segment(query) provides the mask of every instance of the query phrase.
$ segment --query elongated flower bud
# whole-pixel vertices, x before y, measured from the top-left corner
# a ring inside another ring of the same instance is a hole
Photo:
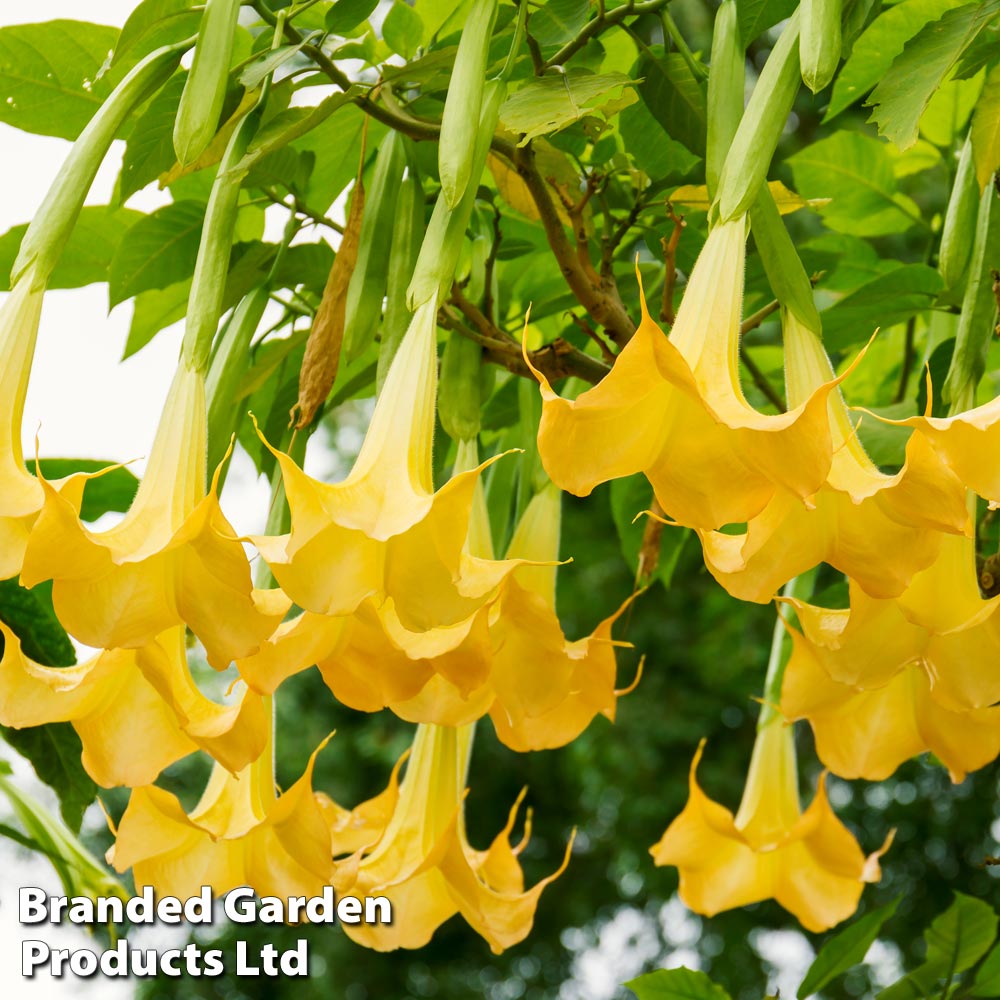
[[[439,416],[444,430],[453,440],[460,441],[472,439],[478,435],[480,427],[480,375],[482,348],[473,341],[452,331],[442,356],[438,405]]]
[[[229,69],[241,0],[207,0],[197,38],[192,66],[183,90],[174,126],[173,139],[174,150],[182,167],[192,163],[203,153],[215,135],[224,102]]]
[[[189,367],[201,373],[207,372],[211,346],[221,316],[239,202],[240,189],[249,169],[240,165],[259,124],[264,105],[261,100],[241,121],[231,137],[219,166],[210,194],[189,296],[182,356]]]
[[[979,194],[972,151],[971,136],[967,136],[960,155],[956,176],[945,215],[940,246],[938,267],[947,289],[952,290],[961,287],[967,276],[967,267],[975,238]]]
[[[411,168],[404,176],[400,188],[386,286],[386,304],[382,323],[376,382],[380,392],[393,358],[410,323],[412,313],[407,304],[407,288],[413,273],[425,229],[423,191],[417,176]]]
[[[814,301],[811,283],[779,213],[769,187],[765,184],[761,188],[750,214],[752,231],[768,280],[775,295],[781,304],[793,312],[800,322],[815,333],[821,331],[821,321]],[[810,387],[810,392],[817,386],[820,382]],[[791,404],[797,406],[803,399]]]
[[[379,323],[388,274],[391,241],[396,219],[398,196],[406,164],[405,139],[398,133],[392,132],[379,148],[370,190],[367,195],[365,213],[362,217],[356,262],[347,292],[343,355],[348,362],[356,358],[371,344]]]
[[[475,147],[475,154],[470,181],[460,202],[454,209],[448,207],[444,199],[440,199],[435,205],[408,290],[407,297],[410,308],[414,309],[435,294],[444,296],[453,277],[461,251],[462,242],[474,205],[479,179],[483,170],[499,117],[500,108],[506,96],[507,87],[504,82],[494,80],[486,84]]]
[[[710,197],[714,197],[727,152],[736,133],[744,109],[745,54],[739,30],[736,0],[723,0],[716,16],[711,55],[708,89],[706,180]]]
[[[148,55],[133,67],[100,107],[74,144],[25,235],[11,273],[11,284],[15,282],[34,259],[37,264],[34,277],[36,285],[45,284],[67,241],[102,161],[128,115],[166,81],[175,70],[183,53],[192,43],[186,42],[160,48]]]
[[[758,80],[732,142],[720,176],[716,199],[722,222],[728,221],[746,212],[754,201],[766,177],[770,163],[793,104],[800,83],[799,42],[799,16],[797,11],[788,21],[781,35],[771,52]]]
[[[249,364],[251,340],[261,320],[269,299],[269,287],[265,284],[254,289],[239,303],[232,316],[213,359],[206,381],[206,390],[208,401],[208,469],[216,469],[222,461],[238,422],[238,407],[235,400],[237,387]]]
[[[839,63],[842,43],[842,0],[801,0],[801,15],[800,57],[802,80],[815,94],[825,88],[831,81]]]
[[[475,0],[463,27],[442,117],[438,162],[444,200],[451,209],[457,206],[470,182],[474,166],[476,141],[482,104],[489,45],[497,7],[496,0]]]
[[[997,251],[1000,246],[1000,201],[992,183],[986,186],[979,200],[975,239],[968,267],[968,281],[963,299],[953,356],[943,390],[944,397],[951,405],[952,413],[975,406],[976,389],[985,371],[987,353],[993,334],[997,306],[993,291],[990,271],[997,259]]]

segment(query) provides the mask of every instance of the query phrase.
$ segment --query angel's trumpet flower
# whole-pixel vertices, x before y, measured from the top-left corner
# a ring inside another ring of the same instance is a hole
[[[336,484],[321,483],[307,476],[288,455],[276,452],[292,517],[290,535],[253,539],[283,590],[301,607],[316,614],[336,617],[352,614],[367,597],[374,597],[405,630],[418,633],[470,620],[516,564],[475,558],[463,551],[479,468],[454,476],[438,492],[433,489],[431,456],[437,376],[436,327],[437,302],[434,297],[418,308],[392,364],[356,462],[346,479]]]
[[[15,576],[20,572],[28,534],[45,498],[40,485],[24,468],[21,439],[23,410],[36,342],[45,287],[71,233],[100,164],[126,117],[171,75],[188,43],[158,49],[145,57],[124,77],[78,137],[24,236],[12,272],[12,289],[0,309],[0,438],[0,580]],[[81,502],[83,481],[55,484],[66,491],[68,502]]]
[[[629,602],[600,624],[591,636],[577,641],[566,640],[555,612],[555,573],[559,545],[560,493],[550,483],[530,502],[508,550],[508,559],[521,563],[501,586],[497,596],[462,624],[421,633],[408,633],[387,609],[367,599],[351,617],[333,618],[307,613],[281,626],[257,655],[238,663],[242,676],[256,689],[271,693],[284,678],[315,663],[336,698],[356,709],[373,712],[387,707],[408,721],[453,726],[465,725],[489,713],[500,739],[518,752],[562,746],[578,736],[599,713],[613,720],[618,692],[615,688],[616,666],[612,626]],[[476,485],[465,550],[475,559],[492,559],[488,519],[480,485]],[[475,468],[478,462],[459,460],[455,468]]]
[[[220,669],[255,650],[281,620],[289,605],[278,591],[262,593],[253,591],[247,558],[240,541],[219,508],[216,477],[205,495],[206,428],[204,376],[180,363],[166,401],[145,474],[130,509],[120,523],[105,531],[90,531],[79,520],[79,500],[41,479],[46,497],[25,553],[22,581],[27,587],[52,578],[54,608],[65,629],[88,645],[105,649],[141,647],[174,625],[186,622],[204,643],[210,664]],[[86,481],[91,473],[70,478]]]
[[[0,308],[0,357],[4,358],[0,372],[0,580],[15,576],[21,571],[28,535],[44,500],[42,485],[25,469],[21,439],[21,429],[24,405],[40,319],[44,285],[35,286],[33,266],[23,273]]]
[[[164,768],[200,747],[231,771],[240,770],[260,754],[266,741],[267,723],[260,695],[246,690],[233,705],[219,705],[200,693],[187,667],[183,628],[177,626],[138,650],[120,649],[101,651],[79,666],[60,668],[44,667],[25,656],[18,637],[0,621],[4,649],[0,667],[0,724],[17,728],[69,721],[82,739],[84,768],[103,788],[124,785],[133,787],[151,784]]]
[[[884,780],[909,758],[930,750],[945,766],[954,782],[961,782],[966,774],[988,764],[1000,754],[1000,708],[996,706],[957,712],[939,704],[932,694],[931,679],[920,661],[912,661],[880,687],[865,688],[834,682],[820,664],[815,648],[799,632],[792,630],[794,649],[785,672],[780,709],[790,719],[807,719],[813,731],[818,757],[832,772],[848,779]]]
[[[205,884],[218,896],[238,886],[250,886],[261,896],[316,896],[333,879],[330,832],[318,797],[312,790],[312,775],[318,748],[311,757],[304,774],[280,796],[275,789],[270,740],[262,754],[236,776],[216,764],[199,805],[188,815],[173,795],[154,785],[134,789],[116,832],[116,843],[108,850],[108,860],[119,873],[131,868],[137,890],[149,884],[160,895],[167,894],[185,898],[197,894]]]
[[[925,671],[930,685],[930,695],[942,707],[956,713],[988,707],[1000,702],[1000,673],[996,668],[1000,658],[1000,597],[985,600],[979,592],[973,539],[962,536],[944,536],[938,558],[927,569],[916,575],[908,588],[895,600],[873,600],[852,583],[849,609],[826,609],[792,599],[802,630],[802,637],[827,675],[836,682],[866,691],[886,686],[906,665],[917,664]]]
[[[506,825],[486,851],[475,851],[467,841],[464,814],[465,787],[474,727],[455,728],[420,725],[417,730],[402,782],[397,789],[395,771],[388,792],[348,813],[330,804],[327,811],[333,830],[334,856],[352,855],[338,863],[333,883],[339,893],[386,896],[391,900],[395,919],[392,924],[344,925],[345,932],[361,944],[381,951],[423,947],[441,924],[459,912],[496,954],[524,939],[530,931],[541,891],[564,871],[569,858],[569,845],[561,868],[526,891],[518,855],[526,840],[512,849],[509,839],[520,803],[518,798]]]
[[[944,534],[970,531],[963,484],[920,435],[910,436],[903,468],[895,475],[882,474],[864,451],[839,390],[828,393],[829,423],[834,451],[828,478],[808,506],[787,491],[778,492],[742,533],[700,532],[706,565],[722,586],[739,599],[767,603],[786,581],[825,561],[854,579],[868,593],[876,597],[895,597],[936,557]],[[783,317],[786,381],[789,405],[801,406],[833,378],[833,369],[818,337],[788,310]]]
[[[980,406],[964,410],[947,417],[937,418],[929,415],[932,389],[928,372],[928,414],[895,420],[879,417],[886,424],[914,427],[914,435],[926,440],[929,445],[966,486],[987,500],[991,509],[1000,508],[1000,463],[983,459],[1000,453],[1000,395]]]
[[[736,815],[703,794],[695,775],[705,744],[701,743],[690,768],[688,803],[651,851],[656,864],[677,866],[680,876],[679,896],[693,911],[707,915],[773,898],[812,932],[824,931],[854,914],[864,885],[880,879],[878,859],[883,850],[866,858],[852,835],[833,813],[825,789],[825,776],[821,778],[814,799],[806,811],[801,811],[792,729],[775,716],[757,734],[742,802]]]
[[[706,530],[746,521],[760,513],[779,490],[806,501],[819,489],[830,469],[832,449],[826,400],[840,379],[831,378],[786,414],[762,415],[747,403],[740,385],[738,356],[745,255],[746,219],[742,216],[714,226],[693,270],[669,339],[655,324],[642,298],[642,322],[604,380],[571,402],[558,397],[540,372],[534,372],[541,385],[543,412],[538,442],[545,470],[559,487],[585,497],[597,484],[641,471],[649,478],[660,506],[677,523]]]

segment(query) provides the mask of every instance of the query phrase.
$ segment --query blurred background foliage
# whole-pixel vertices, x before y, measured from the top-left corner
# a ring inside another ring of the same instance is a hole
[[[211,979],[141,983],[140,996],[259,998],[597,1000],[628,995],[617,983],[666,964],[698,965],[741,1000],[793,987],[822,937],[806,934],[773,902],[703,920],[677,902],[675,870],[653,868],[648,850],[686,801],[688,765],[700,737],[709,740],[700,776],[710,797],[735,809],[742,790],[774,616],[773,607],[739,604],[706,574],[695,541],[668,527],[662,537],[660,568],[619,625],[622,687],[646,659],[639,689],[621,701],[614,726],[601,719],[564,750],[516,755],[498,743],[487,723],[478,728],[467,807],[470,841],[482,848],[501,827],[521,786],[533,811],[533,838],[523,857],[529,883],[556,868],[572,827],[578,830],[570,870],[544,892],[530,939],[498,957],[461,920],[452,919],[420,953],[374,954],[352,944],[336,928],[239,927],[212,944],[231,952],[234,937],[286,946],[308,937],[313,975],[306,981]],[[849,402],[901,416],[923,407],[923,365],[939,376],[946,370],[962,284],[949,287],[937,268],[942,221],[970,117],[989,100],[996,106],[997,25],[992,23],[938,88],[920,117],[920,138],[904,151],[881,138],[860,100],[885,74],[904,41],[957,3],[853,1],[845,7],[845,62],[832,86],[814,95],[802,87],[769,176],[809,203],[784,218],[815,284],[828,346],[838,367],[849,362],[878,326],[881,333],[846,388]],[[285,439],[306,337],[330,270],[362,149],[369,196],[388,121],[405,105],[407,176],[419,178],[427,219],[438,190],[436,147],[424,125],[439,120],[464,6],[430,0],[373,4],[325,0],[303,6],[276,82],[245,189],[226,302],[230,308],[271,273],[271,300],[226,417],[238,413],[237,439],[265,476],[274,465],[242,414],[252,409],[271,441]],[[528,107],[501,113],[510,140],[535,128],[534,161],[568,247],[572,221],[596,266],[602,251],[628,316],[638,318],[637,258],[654,312],[663,300],[664,247],[684,214],[676,250],[677,302],[706,231],[696,192],[667,204],[678,187],[704,184],[706,66],[717,4],[706,0],[622,4],[551,0],[530,6],[529,42],[519,50],[510,87],[514,94],[568,68],[570,81],[608,74],[589,107],[535,93]],[[823,992],[828,998],[870,996],[920,959],[921,932],[957,891],[996,900],[999,769],[993,764],[954,787],[936,762],[920,758],[879,784],[831,780],[831,801],[868,852],[897,830],[880,884],[865,889],[861,913],[901,896],[872,961]],[[87,207],[52,287],[108,282],[110,303],[135,302],[126,357],[182,316],[218,149],[189,168],[176,164],[169,135],[186,71],[181,70],[130,125],[116,204]],[[492,335],[517,343],[527,305],[532,303],[531,348],[560,339],[574,348],[578,373],[604,356],[522,177],[496,155],[485,173],[461,257],[456,291],[485,314]],[[317,765],[315,786],[350,806],[382,789],[413,728],[387,713],[366,717],[336,704],[314,670],[286,682],[278,696],[279,784],[291,785],[320,739],[337,730]],[[630,521],[652,498],[639,476],[580,499],[566,496],[558,604],[567,636],[583,636],[634,591],[642,527]],[[143,0],[124,29],[78,25],[73,57],[59,68],[63,95],[46,108],[30,88],[0,108],[0,118],[31,131],[74,138],[111,82],[152,45],[190,35],[198,13],[186,0]],[[528,452],[494,467],[489,485],[496,540],[504,539],[538,469],[531,449],[538,400],[510,351],[486,348],[482,447],[488,453],[518,445]],[[374,391],[383,328],[341,370],[314,430],[332,469],[348,467]],[[222,125],[262,80],[277,0],[245,6]],[[772,413],[782,384],[780,330],[766,317],[745,338],[744,388],[753,405]],[[44,748],[7,734],[63,796],[64,816],[75,825],[94,792],[81,771],[51,772],[76,737],[68,727],[47,727]],[[739,0],[750,84],[760,70],[795,0]],[[68,662],[46,613],[46,594],[0,590],[0,613],[21,631],[40,630],[36,659]],[[365,99],[341,101],[323,59],[346,72],[365,96],[381,75],[394,96],[366,123]],[[207,774],[207,762],[192,757],[169,769],[161,781],[192,806]],[[905,437],[867,422],[860,434],[883,469],[899,466]],[[0,48],[55,46],[60,27],[0,28]],[[88,496],[94,514],[125,509],[135,484],[125,477]],[[758,257],[750,255],[746,278],[746,317],[773,299]],[[498,67],[510,48],[517,8],[503,3],[490,54]],[[149,216],[127,208],[128,197],[157,180],[169,198]],[[798,726],[803,792],[809,798],[819,772],[806,727]],[[473,314],[453,298],[441,322],[475,334]],[[1000,346],[990,349],[981,399],[1000,390]],[[0,237],[0,266],[12,262],[24,227]],[[391,211],[373,252],[393,251]],[[113,817],[124,809],[125,791],[101,794]],[[435,456],[442,477],[452,456],[443,433]],[[996,545],[996,521],[984,518],[983,545]],[[81,15],[100,17],[100,4],[81,4]],[[278,258],[280,232],[291,242]],[[109,838],[92,837],[98,855]]]

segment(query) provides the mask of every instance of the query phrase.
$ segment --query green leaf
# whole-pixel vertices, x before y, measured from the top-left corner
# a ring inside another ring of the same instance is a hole
[[[993,948],[977,971],[969,995],[976,997],[1000,997],[1000,943]]]
[[[262,84],[265,78],[286,62],[295,57],[305,45],[310,44],[315,38],[315,34],[308,34],[298,44],[281,46],[262,54],[247,65],[239,75],[238,81],[246,90],[253,90]]]
[[[601,99],[634,83],[623,73],[593,74],[572,71],[530,81],[509,97],[501,108],[500,119],[506,129],[522,135],[521,145],[535,137],[559,131],[587,115],[595,113],[610,102]]]
[[[122,357],[122,361],[136,353],[149,343],[157,333],[183,318],[186,314],[187,302],[192,282],[188,279],[171,285],[164,289],[152,289],[142,292],[135,297],[133,313],[128,335]]]
[[[897,191],[892,158],[887,147],[874,138],[857,133],[842,131],[808,146],[789,158],[797,192],[807,199],[832,199],[819,210],[827,225],[841,232],[862,236],[871,236],[902,232],[921,221],[918,206]]]
[[[138,479],[130,470],[122,466],[118,466],[103,474],[87,481],[80,512],[81,519],[91,523],[109,511],[125,512],[129,509],[138,487]],[[42,473],[47,480],[56,480],[78,472],[93,473],[108,468],[114,464],[110,461],[69,458],[49,458],[38,460]]]
[[[69,20],[57,20],[44,23],[16,25],[0,28],[0,120],[24,131],[68,139],[76,138],[101,104],[102,98],[94,84],[118,37],[117,28]]]
[[[729,1000],[729,994],[720,986],[716,984],[704,973],[682,967],[677,969],[667,970],[658,970],[631,980],[623,984],[633,992],[638,1000]]]
[[[797,992],[799,1000],[817,993],[833,980],[863,960],[871,944],[875,941],[884,923],[893,916],[902,897],[900,896],[856,921],[826,941],[815,958]]]
[[[982,92],[973,115],[971,131],[971,140],[977,180],[982,190],[988,183],[991,175],[1000,165],[1000,64],[993,67],[986,79]]]
[[[878,124],[879,132],[904,149],[916,141],[920,119],[934,92],[987,23],[1000,12],[1000,0],[983,0],[948,11],[939,19],[924,26],[895,60],[866,103],[875,106],[871,119]]]
[[[531,12],[528,24],[528,32],[543,48],[560,46],[574,38],[589,19],[590,5],[589,0],[548,0],[541,8]]]
[[[931,416],[936,417],[948,417],[948,404],[944,399],[941,390],[945,383],[956,345],[956,337],[951,337],[944,340],[936,346],[927,362],[926,371],[930,376],[933,395]],[[926,376],[918,379],[918,386],[915,409],[919,415],[924,415],[927,408],[928,389]]]
[[[644,102],[640,101],[623,110],[619,117],[619,130],[627,151],[640,169],[659,183],[669,183],[686,177],[699,162],[699,157],[694,154],[683,144],[671,138],[653,116]]]
[[[61,667],[70,666],[76,663],[75,648],[56,617],[51,600],[51,583],[40,585],[29,590],[14,580],[0,581],[0,618],[20,639],[24,654],[31,659],[46,666]]]
[[[115,47],[111,65],[116,66],[122,64],[130,66],[160,46],[177,43],[193,36],[197,33],[202,10],[192,10],[195,0],[143,0],[129,16],[122,28]]]
[[[744,46],[748,45],[766,30],[791,15],[797,5],[797,0],[737,0],[738,18],[739,27]]]
[[[133,210],[106,206],[86,206],[82,210],[73,231],[48,283],[50,289],[75,288],[107,280],[109,265],[124,236],[143,215]],[[27,228],[26,223],[13,228],[0,237],[0,290],[9,290],[8,276]]]
[[[194,268],[206,207],[200,202],[185,200],[172,203],[139,220],[126,234],[111,262],[109,277],[109,297],[112,306],[140,293],[152,289],[163,289],[192,275]]]
[[[372,13],[378,5],[378,0],[337,0],[326,14],[325,19],[325,26],[327,31],[334,34],[342,35],[350,31],[369,18]]]
[[[929,22],[938,18],[946,11],[958,5],[962,0],[906,0],[886,9],[873,21],[855,43],[850,56],[838,74],[824,121],[828,121],[848,107],[875,86],[886,73],[907,42]]]
[[[45,725],[17,730],[0,725],[0,734],[9,745],[31,763],[39,779],[53,789],[59,798],[60,812],[67,826],[75,832],[79,832],[85,810],[97,798],[97,786],[84,769],[81,761],[82,745],[79,737],[70,723],[50,723]]]
[[[987,902],[955,891],[955,899],[951,906],[934,920],[924,935],[927,945],[926,964],[939,964],[946,974],[964,972],[986,954],[996,938],[998,923],[998,916]]]
[[[172,139],[173,127],[187,73],[179,73],[170,79],[155,96],[135,123],[126,143],[119,183],[119,200],[122,204],[133,194],[146,186],[168,170],[176,161]]]
[[[835,350],[867,341],[878,328],[886,329],[898,323],[904,322],[911,316],[930,308],[943,287],[943,281],[936,270],[922,264],[901,265],[869,281],[822,313],[824,340],[828,347]]]
[[[412,57],[422,42],[424,28],[420,15],[403,0],[395,0],[383,24],[383,39],[393,51],[407,59]]]
[[[668,135],[684,144],[691,152],[700,157],[704,157],[706,140],[706,100],[704,91],[681,56],[672,52],[659,59],[647,58],[640,63],[638,74],[644,79],[639,85],[639,93],[647,108]]]

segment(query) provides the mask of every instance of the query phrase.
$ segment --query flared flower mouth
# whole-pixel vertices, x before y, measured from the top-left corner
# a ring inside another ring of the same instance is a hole
[[[216,896],[238,886],[249,885],[261,896],[317,895],[333,878],[330,833],[318,796],[311,789],[316,757],[326,740],[314,751],[302,776],[282,794],[277,794],[273,780],[272,747],[269,739],[263,753],[236,776],[215,765],[199,805],[188,815],[173,795],[154,785],[134,789],[116,833],[116,843],[108,850],[108,861],[119,873],[131,869],[137,888],[150,884],[158,893],[185,896],[196,894],[203,885],[210,885]]]
[[[737,816],[707,797],[697,783],[696,772],[705,742],[699,746],[691,766],[688,803],[651,851],[655,864],[677,866],[680,874],[680,897],[694,911],[707,915],[773,898],[811,931],[825,930],[848,918],[857,907],[864,883],[880,880],[878,858],[891,844],[891,835],[879,851],[865,858],[853,836],[834,815],[826,795],[825,776],[821,778],[811,805],[802,813],[795,784],[795,762],[790,730],[776,717],[758,733],[743,800]]]
[[[382,951],[423,946],[443,922],[459,912],[497,953],[524,939],[530,931],[540,894],[546,885],[561,874],[569,860],[569,844],[561,868],[526,891],[518,857],[530,833],[530,820],[521,844],[512,848],[510,838],[521,798],[513,806],[507,824],[487,851],[475,851],[468,843],[465,828],[464,803],[474,727],[420,726],[417,731],[402,782],[397,785],[398,764],[385,793],[349,812],[329,803],[326,810],[333,829],[334,856],[341,857],[334,882],[339,892],[384,895],[401,905],[393,907],[399,915],[393,926],[345,926],[345,932],[361,943]]]
[[[833,456],[827,398],[845,376],[832,376],[786,413],[763,414],[746,401],[740,382],[739,352],[746,231],[745,216],[714,227],[696,262],[669,338],[655,323],[640,292],[642,320],[633,337],[617,357],[611,372],[599,383],[572,401],[561,399],[536,369],[544,404],[538,444],[545,469],[558,487],[586,497],[598,483],[642,472],[649,478],[661,507],[673,521],[707,531],[754,518],[779,491],[807,503],[826,480]]]
[[[101,651],[75,667],[46,667],[32,661],[24,653],[17,636],[0,621],[5,650],[0,664],[0,723],[18,728],[70,721],[82,740],[84,767],[102,787],[147,785],[154,781],[163,769],[201,747],[231,772],[239,771],[260,754],[267,735],[267,721],[259,694],[245,690],[231,704],[220,704],[206,697],[196,685],[188,667],[183,627],[173,628],[139,650],[118,649]]]
[[[780,709],[791,720],[806,719],[812,728],[818,756],[825,766],[842,778],[880,781],[890,777],[903,762],[930,751],[946,766],[953,782],[962,782],[966,774],[990,763],[1000,752],[1000,706],[954,711],[935,699],[931,679],[921,660],[911,661],[880,685],[864,686],[839,683],[831,678],[821,663],[815,646],[793,629],[793,652],[785,671]]]

